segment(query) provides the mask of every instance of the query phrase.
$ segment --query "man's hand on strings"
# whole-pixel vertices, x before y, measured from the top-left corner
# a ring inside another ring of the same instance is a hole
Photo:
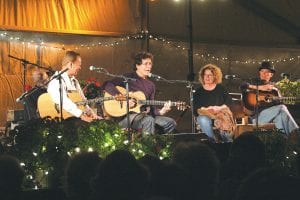
[[[159,112],[160,115],[164,115],[171,110],[171,101],[169,101],[165,103],[163,107]]]

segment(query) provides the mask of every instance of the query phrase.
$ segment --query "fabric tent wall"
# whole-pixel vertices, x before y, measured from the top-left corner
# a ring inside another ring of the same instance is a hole
[[[14,1],[4,0],[0,0],[0,28],[4,29],[17,30],[44,31],[50,32],[73,33],[85,34],[108,35],[118,35],[126,33],[135,33],[138,27],[136,21],[139,16],[139,10],[136,10],[136,1],[132,0],[41,0],[37,1],[31,0]]]

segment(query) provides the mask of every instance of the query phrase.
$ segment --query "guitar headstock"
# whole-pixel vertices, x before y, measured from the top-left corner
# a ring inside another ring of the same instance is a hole
[[[178,102],[175,102],[175,107],[176,105],[177,110],[183,111],[191,107],[185,103],[187,102],[180,101],[176,101]]]

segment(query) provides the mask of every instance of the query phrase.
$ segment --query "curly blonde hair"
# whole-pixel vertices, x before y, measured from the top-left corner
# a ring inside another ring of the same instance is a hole
[[[205,70],[209,70],[213,73],[214,77],[214,82],[215,84],[219,84],[222,83],[222,75],[223,77],[221,69],[217,66],[213,64],[208,64],[204,66],[199,70],[199,82],[202,84],[204,84],[204,74]]]

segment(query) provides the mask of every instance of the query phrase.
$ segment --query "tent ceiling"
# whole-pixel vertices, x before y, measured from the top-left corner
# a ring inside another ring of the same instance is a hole
[[[295,1],[289,0],[285,1],[275,0],[225,0],[192,0],[193,9],[192,10],[193,14],[194,42],[221,44],[231,44],[257,46],[270,46],[274,47],[278,46],[299,47],[300,35],[300,16],[299,12],[300,6],[300,1]],[[157,34],[179,39],[186,40],[187,36],[188,8],[187,4],[188,0],[181,0],[177,1],[171,0],[156,0],[149,2],[149,26],[150,32]]]

